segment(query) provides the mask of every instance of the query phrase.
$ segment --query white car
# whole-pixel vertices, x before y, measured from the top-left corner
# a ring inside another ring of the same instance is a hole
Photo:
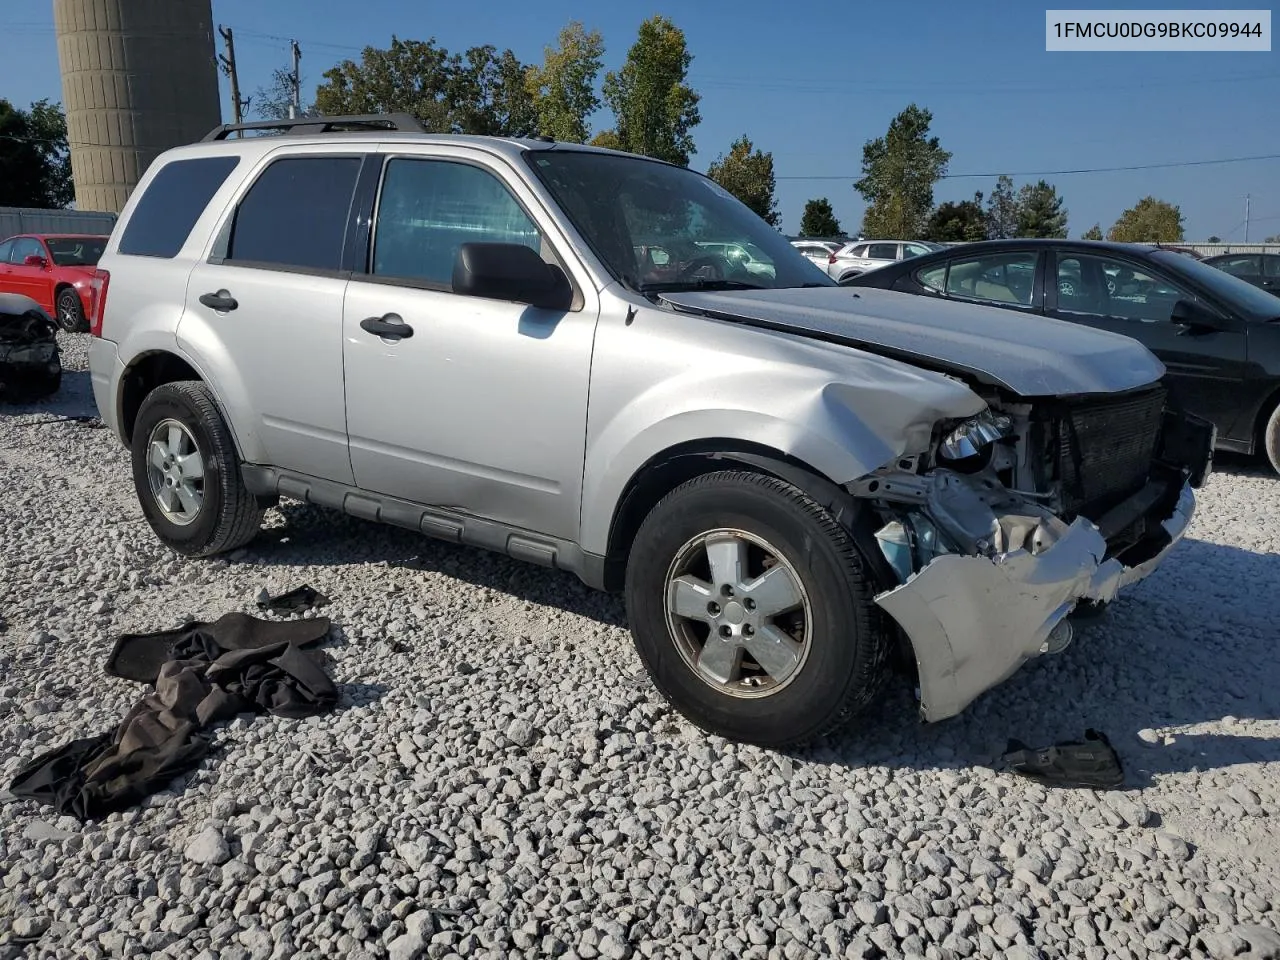
[[[792,245],[804,256],[825,272],[832,256],[845,245],[842,241],[800,239],[791,241]]]
[[[930,253],[944,249],[944,245],[922,241],[876,240],[861,239],[849,243],[829,256],[826,271],[831,278],[842,281],[897,261]]]

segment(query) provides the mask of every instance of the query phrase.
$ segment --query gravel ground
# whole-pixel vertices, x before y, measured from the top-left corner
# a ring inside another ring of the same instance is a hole
[[[260,541],[222,562],[176,558],[154,540],[135,502],[125,453],[105,431],[74,423],[38,424],[50,413],[93,413],[82,336],[65,337],[66,386],[54,402],[0,412],[0,619],[0,782],[42,749],[114,727],[142,691],[101,673],[113,636],[253,608],[256,593],[309,583],[334,599],[324,611],[342,626],[327,649],[344,695],[337,713],[304,721],[238,719],[217,732],[218,750],[192,775],[138,809],[83,826],[25,801],[0,802],[0,957],[394,958],[527,956],[748,958],[966,956],[1127,958],[1275,956],[1280,952],[1280,660],[1277,655],[1280,481],[1241,461],[1224,464],[1205,492],[1192,534],[1166,565],[1060,656],[1033,663],[958,719],[926,728],[916,722],[906,682],[897,683],[877,714],[843,736],[787,756],[703,736],[670,711],[641,677],[617,598],[592,593],[570,577],[288,502],[272,512]],[[1010,735],[1034,743],[1078,736],[1091,725],[1110,734],[1127,765],[1127,791],[1046,790],[991,767]]]

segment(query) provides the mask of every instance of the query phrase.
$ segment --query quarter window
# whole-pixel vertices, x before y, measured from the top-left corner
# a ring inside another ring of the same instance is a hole
[[[127,255],[171,258],[177,255],[206,206],[239,162],[235,156],[215,156],[172,161],[159,171],[133,209],[120,240],[119,253]]]
[[[1265,255],[1263,258],[1263,276],[1270,278],[1275,278],[1280,277],[1280,256],[1274,255]]]
[[[400,158],[388,162],[380,199],[374,238],[372,274],[407,279],[450,288],[455,260],[462,244],[472,242],[521,243],[541,253],[543,245],[540,232],[507,188],[492,174],[476,166],[456,162]]]
[[[266,168],[240,202],[234,218],[226,259],[228,263],[255,264],[323,271],[340,271],[352,196],[362,161],[360,156],[313,156],[278,159]]]
[[[919,271],[915,277],[922,286],[940,293],[946,292],[946,281],[947,265],[945,264],[929,267]]]
[[[1073,255],[1059,258],[1057,267],[1058,309],[1063,312],[1078,313],[1144,322],[1168,322],[1174,306],[1180,299],[1195,301],[1195,297],[1167,280],[1126,262],[1089,255]]]
[[[1033,252],[1001,253],[951,261],[946,279],[946,293],[953,297],[1027,306],[1032,304],[1037,253]]]

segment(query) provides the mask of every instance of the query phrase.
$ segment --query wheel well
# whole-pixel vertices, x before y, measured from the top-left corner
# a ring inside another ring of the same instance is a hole
[[[120,423],[126,442],[131,441],[133,427],[142,404],[147,395],[156,388],[167,383],[186,380],[201,380],[199,375],[187,362],[169,353],[158,352],[145,355],[135,360],[122,378],[122,390],[120,400]]]
[[[1260,406],[1253,433],[1254,452],[1261,450],[1265,456],[1266,446],[1266,430],[1270,417],[1280,403],[1280,388],[1277,388]]]
[[[707,440],[682,444],[658,454],[638,470],[626,487],[615,511],[610,529],[605,570],[605,588],[611,590],[621,589],[624,580],[627,558],[635,536],[646,516],[672,490],[697,476],[738,466],[789,480],[800,470],[830,484],[828,479],[800,460],[765,445],[741,441]],[[773,461],[788,477],[770,469],[763,461]],[[751,457],[751,463],[736,461],[736,455]]]

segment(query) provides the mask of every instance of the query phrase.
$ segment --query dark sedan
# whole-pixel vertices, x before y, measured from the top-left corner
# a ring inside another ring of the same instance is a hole
[[[1207,258],[1203,262],[1226,272],[1262,289],[1280,296],[1280,254],[1244,253],[1246,254],[1225,254]]]
[[[1155,246],[1064,240],[1006,240],[967,244],[881,268],[847,281],[845,286],[891,289],[919,295],[976,302],[1032,314],[1040,314],[1125,334],[1143,343],[1161,359],[1168,370],[1166,381],[1173,401],[1217,424],[1219,448],[1243,453],[1266,452],[1277,471],[1280,462],[1280,299],[1226,272],[1182,254]]]

